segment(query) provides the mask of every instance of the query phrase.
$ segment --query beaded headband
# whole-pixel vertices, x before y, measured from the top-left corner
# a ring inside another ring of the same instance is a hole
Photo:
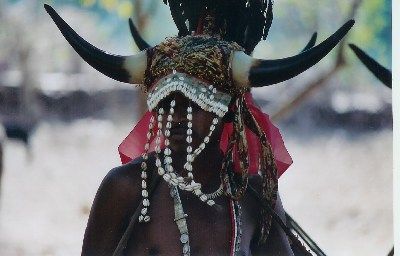
[[[156,83],[148,94],[147,103],[150,111],[154,110],[160,101],[169,95],[174,92],[181,92],[186,97],[206,111],[214,113],[219,117],[223,117],[228,110],[229,104],[232,98],[230,95],[219,91],[212,85],[210,85],[188,75],[183,73],[176,73],[176,72],[161,79]]]

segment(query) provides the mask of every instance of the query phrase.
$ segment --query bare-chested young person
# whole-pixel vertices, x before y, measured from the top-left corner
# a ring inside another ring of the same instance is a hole
[[[83,244],[82,255],[294,255],[288,238],[276,221],[272,220],[273,211],[282,219],[286,219],[278,193],[278,178],[290,165],[291,161],[278,130],[254,103],[250,92],[251,88],[271,85],[294,77],[315,64],[331,50],[351,28],[353,21],[348,22],[334,34],[322,43],[293,57],[279,60],[259,60],[249,56],[258,42],[267,35],[272,18],[272,1],[222,0],[205,1],[173,0],[167,2],[170,6],[172,15],[180,34],[135,55],[126,57],[107,54],[89,44],[67,25],[49,5],[45,7],[65,37],[83,59],[102,73],[119,81],[140,85],[147,93],[147,103],[149,110],[119,147],[123,165],[110,171],[103,181],[97,193],[91,210]]]

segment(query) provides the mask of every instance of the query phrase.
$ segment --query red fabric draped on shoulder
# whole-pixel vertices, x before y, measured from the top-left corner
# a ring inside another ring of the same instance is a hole
[[[275,159],[278,172],[278,177],[284,173],[293,162],[285,146],[281,135],[278,128],[272,124],[267,114],[263,113],[259,107],[254,102],[251,93],[246,93],[245,98],[246,104],[270,142]],[[145,114],[127,137],[123,140],[118,149],[122,163],[124,164],[138,157],[140,157],[144,150],[144,146],[146,142],[146,136],[151,116],[155,114],[151,112],[146,112]],[[259,167],[260,144],[257,136],[246,127],[246,136],[248,144],[249,154],[249,164],[250,162],[249,174],[253,175],[257,174]],[[220,146],[221,150],[225,153],[227,148],[229,137],[233,129],[231,122],[224,125],[221,137]],[[154,151],[155,143],[155,135],[150,140],[150,147],[149,152]],[[239,172],[238,165],[237,156],[234,156],[235,169]],[[153,129],[153,134],[156,134],[157,125],[155,125]]]

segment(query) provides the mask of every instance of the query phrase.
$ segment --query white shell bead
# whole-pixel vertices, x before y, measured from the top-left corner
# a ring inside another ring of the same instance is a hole
[[[210,207],[211,206],[215,205],[215,202],[212,200],[208,200],[207,203]]]
[[[171,184],[175,186],[179,185],[178,184],[178,180],[176,179],[171,179]]]
[[[142,196],[144,197],[148,197],[148,193],[147,190],[142,190]]]
[[[141,211],[142,216],[143,215],[146,215],[147,213],[147,208],[143,208]]]
[[[142,188],[145,189],[147,188],[147,185],[145,180],[142,180]]]
[[[139,218],[139,222],[143,222],[144,220],[144,219],[143,215],[140,215]]]
[[[159,167],[158,170],[158,174],[160,175],[164,175],[165,174],[165,170],[161,167]]]
[[[144,199],[143,201],[143,205],[146,207],[147,207],[151,204],[150,203],[149,199]]]
[[[150,220],[150,216],[145,216],[144,218],[144,222],[149,222]]]
[[[207,196],[203,194],[203,195],[200,196],[200,200],[204,202],[207,201]]]
[[[199,191],[201,188],[201,184],[197,183],[193,181],[192,181],[191,185],[195,191],[196,190],[198,189]]]
[[[192,192],[190,191],[193,191],[193,188],[189,185],[186,185],[184,189],[184,190]]]
[[[147,177],[147,173],[143,171],[141,174],[141,178],[144,179],[148,178]]]
[[[192,137],[190,136],[189,135],[186,139],[187,143],[192,143]]]
[[[168,174],[164,174],[163,177],[165,181],[169,182],[171,178],[172,177]]]
[[[173,167],[170,165],[169,165],[166,167],[168,172],[173,172]]]

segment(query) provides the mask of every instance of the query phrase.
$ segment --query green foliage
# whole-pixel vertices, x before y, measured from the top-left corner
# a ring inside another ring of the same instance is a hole
[[[133,0],[78,0],[80,4],[84,7],[90,8],[92,7],[96,7],[96,6],[110,13],[115,14],[124,19],[128,18],[132,15],[134,6]]]
[[[391,47],[391,32],[392,28],[391,19],[391,0],[387,0],[383,1],[379,0],[370,0],[366,1],[363,1],[362,5],[358,13],[357,18],[358,23],[357,30],[355,30],[352,39],[369,53],[381,61],[385,63],[385,66],[390,66]]]

